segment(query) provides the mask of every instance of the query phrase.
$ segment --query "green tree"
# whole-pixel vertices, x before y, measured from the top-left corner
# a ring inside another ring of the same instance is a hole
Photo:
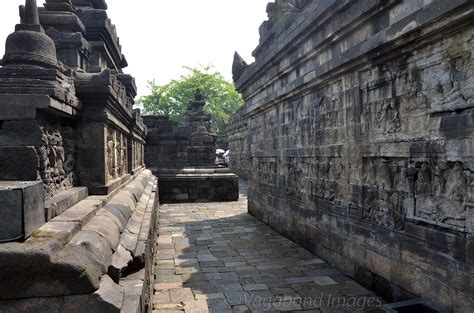
[[[212,130],[218,132],[222,130],[232,114],[240,108],[244,103],[240,93],[236,91],[233,84],[225,80],[222,74],[214,70],[212,66],[201,66],[198,68],[184,67],[188,72],[177,80],[173,80],[164,85],[157,85],[154,80],[149,83],[150,94],[142,97],[138,101],[143,107],[145,114],[154,115],[168,115],[172,121],[182,122],[189,101],[193,100],[196,89],[201,89],[203,95],[206,102],[205,111],[211,113],[212,121]]]

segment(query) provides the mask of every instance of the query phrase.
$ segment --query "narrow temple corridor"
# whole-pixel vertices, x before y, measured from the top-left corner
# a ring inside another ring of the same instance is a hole
[[[381,312],[380,305],[381,301],[375,295],[304,249],[279,234],[247,213],[247,200],[245,196],[245,185],[241,187],[241,199],[237,202],[224,203],[170,204],[161,205],[159,215],[159,232],[155,271],[155,294],[153,300],[154,312],[260,312],[264,311],[347,312]]]

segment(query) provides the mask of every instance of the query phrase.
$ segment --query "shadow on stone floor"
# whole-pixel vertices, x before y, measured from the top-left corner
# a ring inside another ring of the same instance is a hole
[[[156,259],[155,281],[154,312],[264,312],[294,311],[317,312],[384,312],[379,308],[381,299],[306,250],[276,232],[247,213],[247,200],[243,198],[239,202],[229,203],[180,204],[164,205],[160,208],[160,226]]]

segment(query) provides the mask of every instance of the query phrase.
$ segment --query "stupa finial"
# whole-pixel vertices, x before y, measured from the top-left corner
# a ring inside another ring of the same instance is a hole
[[[21,24],[34,25],[40,25],[39,16],[37,5],[37,1],[35,0],[26,0],[26,3],[24,9],[24,16],[22,20]]]
[[[195,99],[194,101],[202,101],[204,100],[204,98],[202,94],[202,92],[200,88],[196,89],[194,96],[194,100]]]
[[[39,14],[36,0],[26,0],[25,6],[20,6],[20,11],[21,23],[16,25],[14,32],[7,37],[5,48],[5,55],[2,60],[3,67],[30,67],[51,68],[58,69],[58,63],[55,44],[51,38],[46,35],[40,23]]]

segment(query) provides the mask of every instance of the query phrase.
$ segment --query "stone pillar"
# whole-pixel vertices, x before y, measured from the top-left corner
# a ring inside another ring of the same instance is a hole
[[[76,73],[76,90],[84,105],[83,115],[80,126],[80,139],[78,143],[78,173],[81,183],[88,187],[91,194],[105,195],[111,192],[128,179],[130,175],[128,158],[129,158],[128,146],[133,113],[132,109],[133,99],[125,87],[111,70],[105,70],[100,73]]]

